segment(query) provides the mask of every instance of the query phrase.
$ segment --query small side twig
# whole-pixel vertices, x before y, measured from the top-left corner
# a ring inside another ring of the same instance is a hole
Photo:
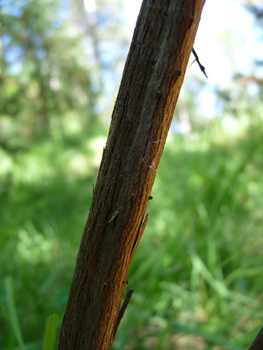
[[[194,48],[193,47],[192,52],[195,57],[195,60],[198,64],[200,69],[206,77],[207,79],[208,77],[205,71],[205,67],[201,64],[198,56]]]
[[[134,291],[135,290],[130,289],[127,294],[124,301],[122,306],[119,312],[115,327],[114,334],[114,338],[116,333],[121,320],[127,307],[130,300]]]

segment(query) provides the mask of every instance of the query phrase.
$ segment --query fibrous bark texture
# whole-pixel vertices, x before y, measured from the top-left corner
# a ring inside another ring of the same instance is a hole
[[[131,44],[113,113],[107,143],[104,150],[89,215],[83,235],[78,255],[67,307],[62,325],[59,350],[109,349],[112,343],[117,319],[131,261],[144,229],[147,221],[145,217],[146,209],[180,90],[193,44],[205,0],[144,0],[139,15]]]

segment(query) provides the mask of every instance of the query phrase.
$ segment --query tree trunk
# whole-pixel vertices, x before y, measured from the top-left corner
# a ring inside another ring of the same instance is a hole
[[[104,150],[88,219],[84,231],[78,255],[67,307],[62,325],[59,350],[110,349],[113,340],[118,315],[131,261],[147,222],[146,209],[174,111],[184,77],[205,0],[144,0],[140,12],[127,59],[119,91],[113,112],[107,143]]]

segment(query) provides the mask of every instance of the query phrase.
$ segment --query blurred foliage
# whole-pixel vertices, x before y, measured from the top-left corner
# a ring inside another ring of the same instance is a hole
[[[99,112],[99,100],[103,92],[103,80],[106,75],[112,75],[114,68],[123,55],[122,50],[112,50],[110,57],[109,46],[113,42],[121,48],[126,40],[120,29],[121,21],[113,12],[117,5],[117,1],[109,7],[106,1],[99,2],[96,14],[90,14],[86,12],[82,1],[55,1],[37,0],[30,1],[18,0],[13,1],[3,0],[1,4],[0,18],[1,26],[1,69],[0,82],[1,86],[0,105],[1,122],[0,127],[1,146],[9,150],[18,147],[20,150],[23,142],[28,144],[30,139],[43,134],[46,138],[54,130],[59,129],[63,135],[64,129],[64,122],[72,113],[83,129],[90,128],[100,117]],[[112,32],[116,33],[113,41]]]
[[[2,349],[17,349],[15,327],[21,331],[26,350],[43,348],[46,321],[50,315],[57,314],[61,325],[75,264],[75,259],[91,201],[101,155],[107,132],[105,126],[108,122],[105,112],[114,99],[111,88],[127,48],[125,34],[121,29],[121,8],[118,1],[97,0],[97,10],[93,13],[85,12],[82,1],[12,1],[2,0],[0,14],[1,28],[0,161],[0,218],[1,224],[0,247],[0,342]],[[118,331],[112,349],[198,349],[243,349],[249,345],[262,325],[263,309],[263,285],[262,272],[263,226],[261,210],[263,203],[262,173],[263,169],[262,147],[263,131],[262,81],[256,74],[248,77],[238,74],[227,91],[213,91],[217,118],[202,118],[202,109],[197,98],[206,86],[199,80],[187,82],[188,93],[183,95],[179,103],[158,172],[148,209],[149,217],[148,225],[132,262],[127,290],[132,287],[135,291]],[[7,276],[12,276],[14,288],[3,288]]]

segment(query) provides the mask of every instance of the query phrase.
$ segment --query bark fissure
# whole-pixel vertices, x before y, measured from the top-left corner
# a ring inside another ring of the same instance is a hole
[[[146,209],[173,114],[174,109],[184,77],[186,68],[193,44],[203,5],[205,0],[144,0],[141,9],[125,66],[123,76],[113,112],[107,143],[104,150],[89,215],[84,231],[78,255],[67,307],[63,322],[59,349],[68,350],[79,349],[106,350],[110,348],[113,338],[121,301],[128,275],[130,263],[147,223]]]

